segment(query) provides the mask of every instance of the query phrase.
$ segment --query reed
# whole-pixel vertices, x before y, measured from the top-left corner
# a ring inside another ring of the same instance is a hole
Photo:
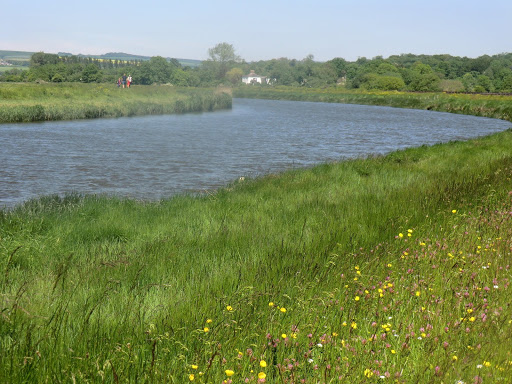
[[[0,376],[7,382],[81,382],[238,383],[431,382],[510,382],[512,375],[511,308],[508,302],[511,281],[510,256],[512,233],[510,187],[512,168],[512,130],[484,138],[403,150],[388,155],[329,164],[237,181],[225,188],[202,196],[180,196],[152,203],[102,196],[46,196],[0,212]]]
[[[18,84],[0,83],[0,123],[25,122],[118,117],[127,116],[211,111],[219,109],[231,108],[232,103],[231,94],[224,92],[219,92],[213,89],[203,89],[181,88],[166,86],[134,86],[128,89],[117,88],[115,85],[66,83],[62,84]]]

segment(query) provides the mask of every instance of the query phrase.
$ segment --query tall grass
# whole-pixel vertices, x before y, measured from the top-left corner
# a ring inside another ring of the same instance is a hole
[[[352,91],[338,88],[312,89],[308,88],[241,86],[234,91],[234,97],[294,100],[299,101],[310,101],[331,102],[385,106],[405,108],[423,109],[495,118],[512,121],[512,95],[496,95],[429,93],[416,93],[392,91]]]
[[[0,83],[0,123],[100,118],[155,114],[165,114],[209,111],[225,108],[231,108],[232,102],[230,94],[211,89],[180,88],[165,86],[134,86],[128,89],[118,88],[114,85],[64,83],[66,84],[18,84]]]
[[[260,382],[280,383],[389,382],[510,382],[512,378],[510,285],[511,219],[512,130],[484,138],[399,151],[385,156],[322,165],[251,180],[242,180],[203,197],[180,196],[154,203],[97,196],[51,196],[33,200],[11,210],[0,211],[0,377],[6,382],[94,382],[225,383]]]

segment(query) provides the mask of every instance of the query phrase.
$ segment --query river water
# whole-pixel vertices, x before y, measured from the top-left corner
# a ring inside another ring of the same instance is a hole
[[[243,176],[253,177],[268,173],[325,162],[385,153],[408,147],[473,138],[512,128],[512,124],[505,121],[444,113],[383,107],[322,103],[241,99],[234,99],[232,110],[195,114],[148,116],[124,118],[0,125],[0,207],[10,207],[41,195],[71,193],[112,194],[146,200],[155,200],[181,193],[195,193],[217,188]]]

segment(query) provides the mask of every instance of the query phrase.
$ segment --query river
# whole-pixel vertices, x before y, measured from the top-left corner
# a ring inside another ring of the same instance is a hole
[[[296,167],[304,167],[326,162],[386,153],[403,148],[473,138],[512,128],[512,123],[500,120],[427,111],[356,105],[304,102],[240,99],[234,99],[232,110],[195,114],[147,116],[124,118],[0,125],[0,207],[10,207],[41,195],[72,193],[111,194],[145,200],[155,200],[181,193],[196,193],[221,187],[240,177],[252,177]]]

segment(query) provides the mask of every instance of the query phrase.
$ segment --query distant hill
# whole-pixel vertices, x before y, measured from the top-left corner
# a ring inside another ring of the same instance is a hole
[[[0,50],[0,59],[9,60],[30,60],[30,58],[34,52],[16,51],[14,51]]]
[[[95,55],[79,54],[75,56],[96,58],[96,59],[119,60],[125,61],[136,60],[146,61],[152,57],[148,56],[137,55],[120,52],[111,52],[105,54],[99,55]],[[0,50],[0,59],[7,60],[30,60],[30,58],[35,52],[18,51],[14,51]],[[189,59],[185,59],[175,58],[179,63],[184,66],[195,67],[201,64],[200,60]],[[62,52],[56,53],[60,56],[72,56],[72,53]],[[169,56],[167,59],[170,60]]]

